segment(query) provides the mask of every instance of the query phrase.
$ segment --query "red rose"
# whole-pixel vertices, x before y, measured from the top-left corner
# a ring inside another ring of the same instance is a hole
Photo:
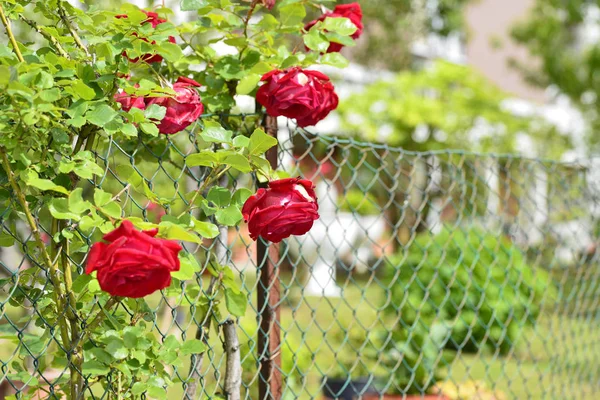
[[[315,220],[319,218],[317,200],[313,185],[311,181],[298,178],[288,178],[269,182],[268,189],[261,188],[252,196],[248,198],[242,209],[243,216],[248,225],[251,238],[256,240],[259,236],[276,243],[292,235],[303,235],[311,229]]]
[[[115,101],[121,104],[123,110],[127,112],[132,108],[138,108],[144,110],[146,106],[145,102],[143,97],[136,97],[132,95],[126,93],[122,91],[118,91],[120,92],[115,93],[114,98]],[[134,87],[137,88],[139,87],[139,84],[135,84]]]
[[[128,111],[132,108],[146,109],[149,105],[156,104],[166,108],[166,112],[165,116],[158,125],[159,134],[173,134],[181,131],[197,120],[204,110],[200,97],[194,87],[201,87],[199,83],[191,79],[184,77],[179,77],[173,87],[176,93],[176,97],[135,97],[122,92],[115,94],[114,99],[122,105],[123,110]]]
[[[153,28],[155,28],[160,24],[167,22],[167,20],[158,17],[158,13],[142,10],[140,11],[144,12],[149,18],[142,22],[142,24],[150,23]],[[128,57],[129,61],[134,63],[138,62],[140,58],[144,61],[148,63],[160,63],[163,59],[162,55],[154,54],[147,54],[140,57],[132,59]],[[176,43],[174,36],[169,36],[168,41],[172,43]],[[128,16],[124,14],[114,16],[117,18],[128,18]],[[148,42],[147,38],[141,38],[142,41]],[[123,56],[127,57],[127,53],[123,51]],[[137,37],[138,36],[137,32],[132,34]],[[151,44],[156,44],[156,41],[152,41]]]
[[[259,103],[266,107],[267,113],[272,116],[283,116],[296,119],[298,126],[304,127],[313,125],[325,118],[338,104],[338,97],[334,90],[334,86],[326,75],[317,71],[303,69],[298,66],[284,70],[274,70],[264,75],[261,80],[265,82],[258,90],[256,98]]]
[[[344,17],[349,19],[358,29],[350,36],[355,40],[359,38],[363,31],[362,16],[362,11],[360,6],[357,2],[348,4],[337,5],[333,11],[325,13],[319,18],[305,25],[304,30],[308,32],[310,28],[320,21],[324,21],[328,17],[332,17],[339,18]],[[331,42],[329,47],[326,53],[339,52],[344,46],[339,43]]]
[[[166,107],[166,114],[158,126],[159,132],[163,134],[173,134],[183,130],[197,120],[204,110],[200,97],[194,87],[201,87],[199,83],[191,79],[184,77],[179,77],[173,87],[176,93],[176,97],[164,97],[150,98],[146,99],[146,106],[153,104]]]
[[[271,9],[274,7],[276,0],[262,0],[262,2],[263,6],[264,6],[270,10]]]
[[[177,242],[154,237],[158,233],[158,229],[143,231],[137,230],[130,221],[125,220],[118,228],[104,235],[103,239],[108,243],[98,242],[93,245],[89,253],[85,272],[89,274],[97,270],[97,277],[102,290],[114,296],[137,298],[143,297],[161,289],[168,287],[171,282],[171,272],[180,270],[180,264],[177,254],[183,249]]]

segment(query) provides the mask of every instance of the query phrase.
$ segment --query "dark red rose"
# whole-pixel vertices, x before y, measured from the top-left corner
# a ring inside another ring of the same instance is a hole
[[[173,87],[177,95],[174,97],[168,97],[146,98],[146,106],[153,104],[166,107],[166,114],[158,126],[159,132],[163,134],[173,134],[183,130],[197,120],[204,110],[199,94],[194,88],[201,86],[197,81],[184,77],[179,77]]]
[[[143,97],[137,97],[126,93],[122,91],[120,91],[114,94],[114,100],[121,104],[123,110],[127,112],[132,108],[138,108],[142,110],[146,108],[145,102]],[[134,87],[138,88],[140,84],[135,84]]]
[[[143,12],[149,17],[141,23],[143,24],[150,23],[153,28],[155,28],[160,24],[167,22],[167,20],[159,17],[157,13],[143,10],[140,10]],[[157,54],[146,54],[141,57],[133,58],[133,59],[128,57],[129,61],[135,63],[139,61],[140,59],[148,63],[158,63],[162,61],[163,57]],[[168,41],[172,43],[176,43],[176,40],[173,36],[169,36]],[[114,16],[117,18],[128,18],[128,16],[124,14]],[[148,42],[147,38],[141,38],[142,41]],[[127,57],[127,53],[123,51],[123,56]],[[132,34],[137,37],[138,36],[137,32]],[[156,44],[156,41],[152,41],[151,44]]]
[[[123,110],[128,111],[132,108],[146,109],[149,105],[156,104],[166,108],[166,112],[165,116],[158,125],[159,134],[173,134],[181,131],[197,120],[202,113],[204,108],[198,93],[194,88],[202,86],[198,82],[185,77],[179,77],[172,89],[176,92],[176,97],[135,97],[122,92],[115,94],[114,99],[122,105]]]
[[[125,220],[118,228],[104,235],[103,239],[108,243],[98,242],[93,245],[89,253],[85,272],[89,274],[97,270],[97,277],[102,290],[114,296],[137,298],[143,297],[161,289],[168,287],[171,282],[171,272],[180,270],[180,262],[177,254],[183,249],[177,242],[154,237],[158,233],[158,229],[143,231],[137,230],[130,221]]]
[[[243,216],[248,225],[251,238],[255,240],[260,236],[267,240],[276,243],[292,235],[303,235],[311,229],[313,222],[319,218],[317,200],[313,185],[311,181],[298,178],[288,178],[269,182],[268,189],[261,188],[252,196],[248,198],[242,209]]]
[[[298,126],[304,127],[313,125],[325,118],[331,111],[337,108],[338,98],[334,90],[334,86],[326,75],[317,71],[303,69],[298,66],[284,70],[274,70],[264,75],[261,80],[265,83],[258,89],[256,98],[259,103],[266,107],[267,113],[272,116],[283,116],[296,119]]]
[[[262,0],[262,2],[263,6],[264,6],[270,10],[273,8],[276,2],[276,0]]]
[[[305,25],[304,30],[308,32],[318,21],[323,21],[328,17],[332,17],[339,18],[344,17],[349,19],[358,29],[353,33],[351,37],[356,40],[360,37],[363,31],[362,16],[362,11],[360,5],[357,3],[351,3],[349,4],[345,4],[337,5],[333,11],[325,13],[319,18]],[[339,43],[331,42],[329,47],[326,53],[339,52],[344,46]]]

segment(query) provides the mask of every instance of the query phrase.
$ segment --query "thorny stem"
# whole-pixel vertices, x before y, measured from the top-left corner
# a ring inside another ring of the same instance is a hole
[[[69,54],[65,51],[61,44],[60,44],[56,38],[46,32],[43,31],[40,26],[33,21],[27,18],[22,15],[19,15],[19,18],[41,35],[52,44],[60,55],[66,58],[70,58]]]
[[[80,37],[71,24],[65,11],[62,5],[62,1],[58,1],[58,13],[61,19],[68,30],[70,34],[73,38],[78,47],[83,50],[87,57],[90,58],[90,54],[87,48],[83,43]]]
[[[221,171],[213,177],[211,176],[215,170],[212,170],[208,177],[204,181],[202,185],[197,189],[193,196],[190,200],[188,205],[186,208],[178,217],[178,219],[193,209],[193,203],[197,198],[208,186],[211,183],[218,179],[230,169],[230,166],[227,166]]]
[[[16,55],[18,60],[21,62],[25,61],[21,52],[20,51],[19,47],[11,28],[10,23],[5,14],[0,2],[0,19],[1,19],[6,31],[6,33],[13,47],[13,50]]]
[[[259,1],[260,0],[253,0],[251,4],[246,17],[244,21],[244,36],[247,37],[247,30],[250,19]]]
[[[53,263],[47,251],[36,222],[31,212],[27,201],[23,192],[16,181],[14,173],[12,170],[5,148],[0,147],[0,154],[2,158],[2,163],[10,184],[16,195],[26,217],[28,223],[36,241],[37,246],[40,251],[42,258],[51,281],[54,287],[54,294],[57,310],[58,322],[61,333],[64,349],[70,349],[69,342],[68,328],[66,319],[62,318],[65,308],[63,302],[64,298],[58,274],[57,264]]]

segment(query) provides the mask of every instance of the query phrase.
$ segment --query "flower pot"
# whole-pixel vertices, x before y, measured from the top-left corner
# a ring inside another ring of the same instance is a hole
[[[360,378],[352,380],[349,378],[338,378],[324,377],[322,390],[324,397],[329,399],[352,400],[360,398],[365,398],[364,395],[369,394],[377,396],[377,392],[372,385],[372,379],[368,378]]]

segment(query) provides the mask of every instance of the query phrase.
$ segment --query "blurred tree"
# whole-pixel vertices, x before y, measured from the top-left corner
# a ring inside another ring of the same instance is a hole
[[[346,129],[365,140],[383,142],[410,150],[422,151],[449,148],[457,148],[478,151],[511,152],[519,151],[517,137],[527,135],[538,155],[555,158],[570,147],[568,137],[562,135],[551,125],[540,118],[519,116],[509,110],[505,102],[507,95],[481,75],[467,67],[439,61],[427,68],[416,72],[408,71],[400,73],[391,81],[382,81],[367,87],[365,91],[352,96],[341,104],[339,110]]]
[[[600,90],[600,76],[597,72],[600,68],[600,42],[598,33],[600,14],[600,0],[537,0],[527,20],[514,27],[512,35],[517,41],[525,45],[533,55],[539,59],[539,63],[525,65],[515,62],[514,64],[530,82],[542,87],[554,85],[571,99],[583,112],[591,126],[589,136],[590,152],[600,151],[600,137],[596,132],[600,125],[600,105],[597,101]]]

